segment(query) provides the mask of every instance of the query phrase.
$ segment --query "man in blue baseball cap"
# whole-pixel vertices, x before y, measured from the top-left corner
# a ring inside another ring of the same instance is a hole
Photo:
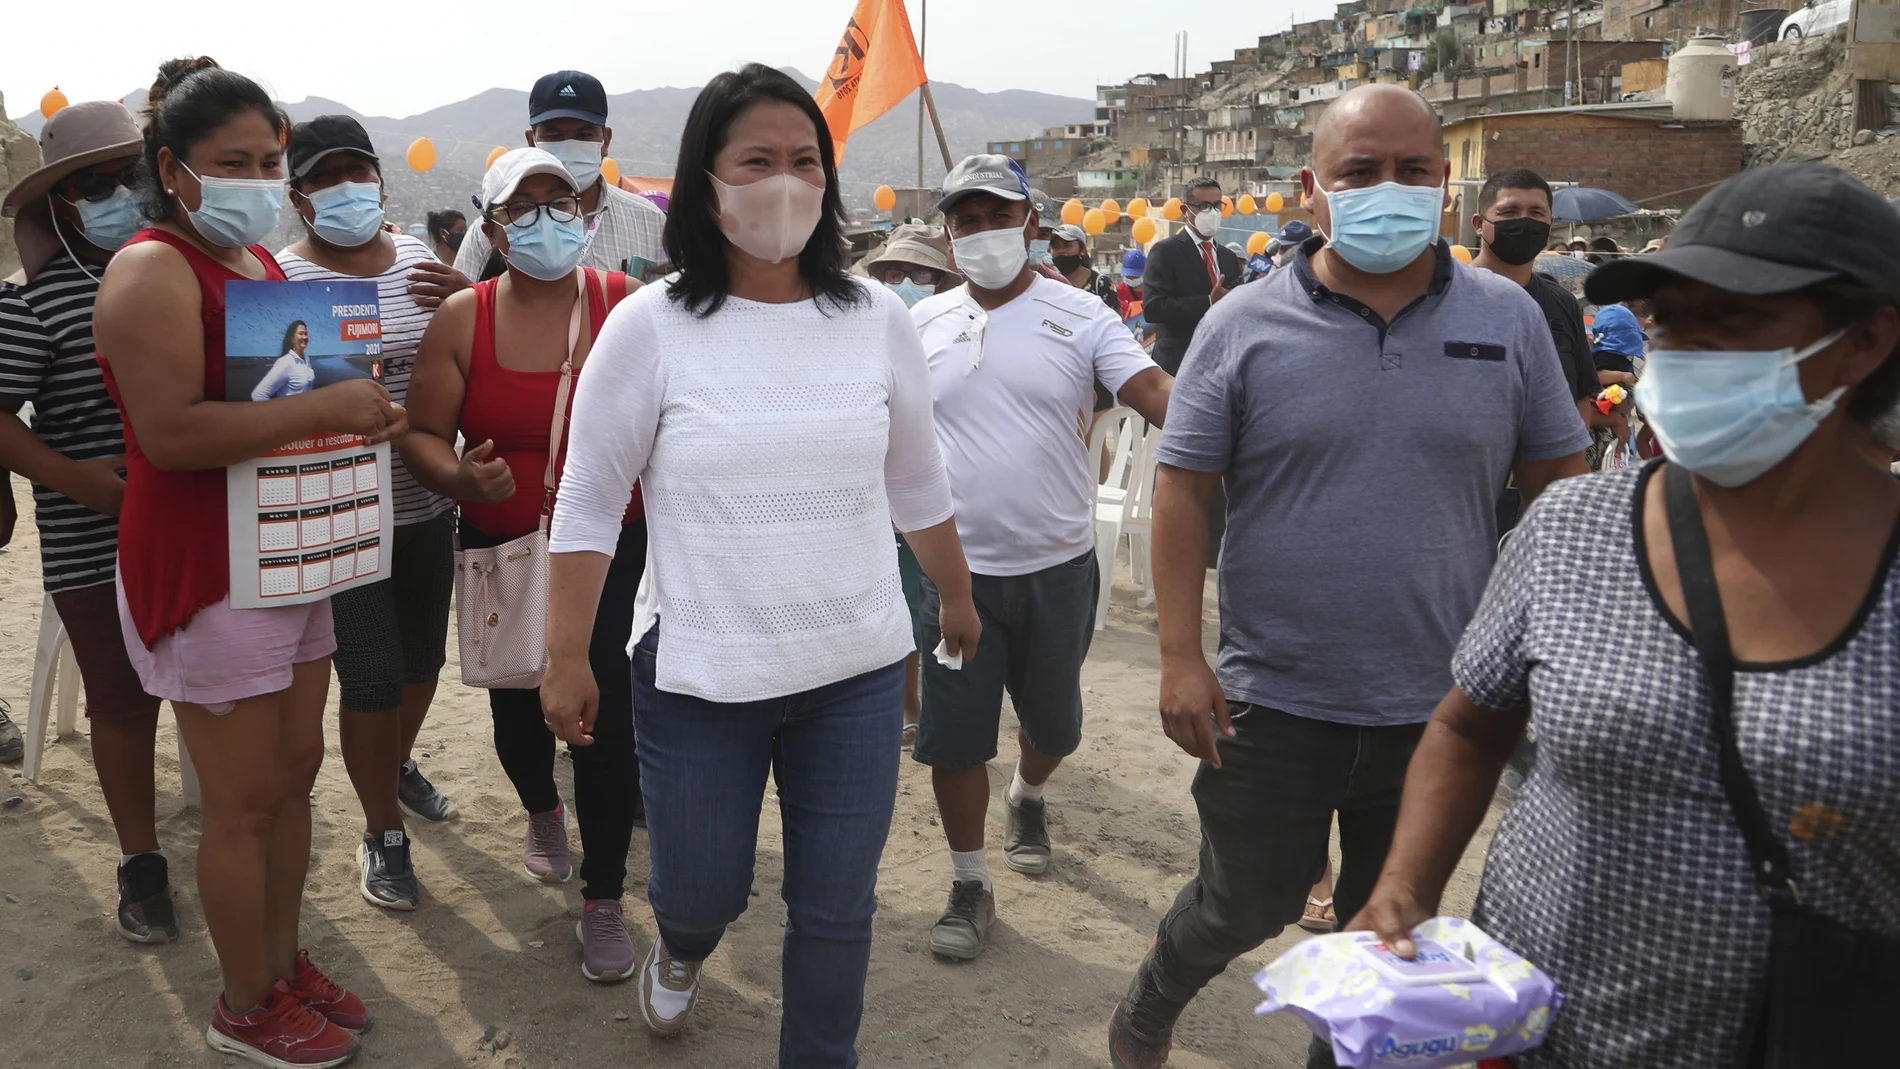
[[[581,265],[601,270],[624,271],[643,280],[666,261],[662,238],[666,214],[653,203],[604,180],[601,170],[612,140],[606,93],[599,80],[583,72],[568,70],[545,75],[536,82],[529,96],[529,126],[524,134],[526,143],[556,157],[573,177],[593,232]],[[486,270],[493,248],[478,227],[465,236],[454,266],[470,279],[487,277],[500,272]]]

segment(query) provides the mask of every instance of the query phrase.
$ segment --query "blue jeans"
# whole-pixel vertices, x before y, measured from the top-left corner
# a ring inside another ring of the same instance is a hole
[[[904,674],[901,662],[805,692],[751,703],[719,703],[659,690],[654,683],[660,629],[656,626],[637,644],[632,659],[635,719],[651,861],[648,895],[661,937],[678,959],[704,960],[748,905],[767,768],[777,784],[783,825],[785,900],[788,910],[782,953],[783,1010],[779,1064],[784,1069],[858,1066],[856,1047],[871,945],[877,870],[892,818],[899,770]]]

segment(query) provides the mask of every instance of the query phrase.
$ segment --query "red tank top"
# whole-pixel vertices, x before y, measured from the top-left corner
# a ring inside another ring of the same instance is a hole
[[[460,431],[467,444],[493,439],[493,457],[507,462],[513,475],[516,493],[502,502],[457,501],[463,520],[476,530],[492,538],[513,539],[535,530],[540,519],[552,415],[560,378],[558,371],[526,372],[502,367],[495,353],[495,299],[500,277],[475,284],[477,304],[466,389],[460,416]],[[609,309],[627,294],[625,275],[584,268],[590,293],[589,339],[597,338]],[[640,491],[636,484],[624,523],[640,518],[643,513]],[[567,436],[563,435],[561,456],[556,463],[556,480],[564,467]],[[570,387],[569,416],[575,391]]]
[[[199,611],[224,599],[230,591],[225,468],[170,472],[156,468],[142,451],[109,364],[100,359],[106,386],[120,410],[124,429],[127,479],[119,522],[119,579],[139,635],[147,647],[184,626]],[[203,397],[213,401],[225,400],[225,282],[249,279],[222,265],[184,239],[150,227],[134,235],[126,245],[158,240],[182,253],[200,284],[203,337]],[[267,249],[255,245],[248,248],[265,269],[265,280],[286,281],[285,276]]]

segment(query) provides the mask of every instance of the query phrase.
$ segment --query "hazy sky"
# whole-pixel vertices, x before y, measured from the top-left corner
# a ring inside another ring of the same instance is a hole
[[[660,4],[645,0],[584,0],[574,3],[414,0],[350,3],[197,0],[184,4],[94,0],[16,0],[0,20],[0,85],[10,117],[35,109],[42,94],[56,84],[73,100],[115,98],[136,86],[149,85],[162,58],[202,53],[263,82],[279,99],[294,101],[313,95],[337,100],[367,114],[407,117],[499,85],[527,89],[539,75],[571,66],[597,75],[609,92],[701,84],[718,71],[752,59],[818,76],[827,64],[856,0],[708,0]],[[990,91],[1016,88],[1092,98],[1094,84],[1170,69],[1173,32],[1188,29],[1190,67],[1197,70],[1288,25],[1292,15],[1308,20],[1331,13],[1332,0],[1267,0],[1242,17],[1228,4],[1157,4],[1150,0],[1100,0],[1062,4],[1029,0],[934,0],[929,11],[926,64],[932,78]],[[1161,17],[1163,9],[1198,16],[1193,26]],[[911,21],[920,30],[921,0],[908,0]]]

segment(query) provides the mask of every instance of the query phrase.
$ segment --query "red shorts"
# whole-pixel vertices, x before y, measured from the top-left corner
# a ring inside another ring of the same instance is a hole
[[[130,661],[120,624],[114,583],[108,582],[80,589],[52,594],[53,603],[67,634],[83,682],[86,717],[97,720],[127,720],[156,715],[161,700],[147,693]]]

